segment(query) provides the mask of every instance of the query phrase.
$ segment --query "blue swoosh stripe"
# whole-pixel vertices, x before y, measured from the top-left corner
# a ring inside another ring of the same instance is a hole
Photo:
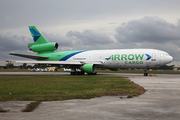
[[[39,33],[33,29],[29,28],[31,29],[29,29],[33,35],[40,35],[40,33]]]
[[[30,28],[30,30],[29,28],[30,32],[34,35],[34,42],[36,42],[40,36],[41,34],[36,31],[35,30]]]
[[[151,56],[148,54],[144,54],[149,58],[145,59],[147,60],[151,59]]]
[[[34,36],[34,42],[36,42],[40,36]]]
[[[65,61],[71,57],[75,55],[86,51],[80,51],[70,54],[62,58],[62,59],[59,60],[59,61]],[[86,50],[87,51],[87,50]]]

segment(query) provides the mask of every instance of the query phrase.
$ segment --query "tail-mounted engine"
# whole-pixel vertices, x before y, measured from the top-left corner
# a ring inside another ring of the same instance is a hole
[[[30,47],[29,46],[29,50],[33,51],[34,52],[41,52],[52,51],[57,50],[59,45],[57,45],[59,44],[54,42],[52,43],[46,43],[34,45]]]

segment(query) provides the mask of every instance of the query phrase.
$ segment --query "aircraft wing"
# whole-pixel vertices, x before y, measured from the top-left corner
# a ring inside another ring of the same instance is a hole
[[[29,55],[25,54],[13,53],[9,53],[9,55],[13,55],[23,57],[37,60],[41,60],[48,59],[50,57],[43,56]]]
[[[15,61],[16,63],[20,63],[35,64],[50,64],[65,65],[77,65],[90,64],[101,65],[104,63],[101,61],[85,61],[87,62],[81,61]]]

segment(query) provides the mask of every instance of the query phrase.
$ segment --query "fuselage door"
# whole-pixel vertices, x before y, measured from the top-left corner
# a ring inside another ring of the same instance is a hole
[[[153,52],[151,61],[156,61],[156,53],[154,53]]]

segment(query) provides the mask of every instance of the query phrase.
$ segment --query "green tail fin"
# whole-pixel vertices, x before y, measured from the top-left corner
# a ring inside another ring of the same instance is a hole
[[[48,43],[48,42],[38,30],[35,26],[29,26],[29,29],[34,41],[34,43],[30,43],[29,42],[28,47],[32,47],[30,46],[40,44],[47,43]]]

